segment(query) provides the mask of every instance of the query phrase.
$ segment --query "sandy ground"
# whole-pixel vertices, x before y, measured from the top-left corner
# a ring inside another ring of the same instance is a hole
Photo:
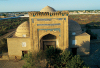
[[[91,43],[90,46],[90,55],[88,56],[81,57],[84,61],[84,62],[90,66],[92,67],[90,68],[100,68],[100,42],[98,43]]]
[[[90,55],[89,56],[85,56],[81,57],[86,64],[87,64],[92,68],[99,68],[100,66],[99,62],[100,64],[100,42],[98,43],[91,43],[90,46]],[[21,61],[16,62],[9,60],[11,61],[4,60],[0,60],[0,68],[22,68],[23,64],[24,66],[25,61],[23,60],[19,60]],[[44,60],[42,63],[44,64]]]
[[[24,66],[25,61],[23,60],[21,60],[17,62],[11,60],[7,61],[9,60],[0,60],[0,68],[22,68],[23,64]]]

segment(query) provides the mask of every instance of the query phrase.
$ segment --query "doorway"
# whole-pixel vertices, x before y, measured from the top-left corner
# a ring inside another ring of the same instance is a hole
[[[29,52],[27,51],[22,51],[22,57],[25,57],[23,56]]]
[[[51,46],[56,47],[56,36],[51,34],[46,34],[48,35],[43,36],[40,41],[40,48],[41,50],[45,50],[45,49],[50,47]]]
[[[73,55],[77,55],[77,48],[72,48],[72,51]]]
[[[50,46],[53,46],[55,49],[56,45],[56,41],[43,41],[43,50],[47,49],[45,48],[50,48]]]

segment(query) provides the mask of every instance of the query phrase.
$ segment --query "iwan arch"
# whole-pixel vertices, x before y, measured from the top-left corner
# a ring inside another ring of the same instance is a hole
[[[72,20],[68,20],[68,13],[69,15],[68,11],[61,11],[63,12],[57,11],[51,7],[47,6],[45,7],[39,12],[29,12],[29,22],[24,22],[20,25],[18,27],[16,30],[16,31],[12,38],[7,38],[8,50],[9,59],[14,59],[15,57],[15,56],[19,59],[21,59],[21,56],[24,54],[21,52],[27,52],[29,50],[33,52],[39,52],[37,51],[46,49],[46,45],[48,48],[49,46],[53,46],[59,48],[63,50],[66,50],[67,49],[71,51],[75,54],[84,55],[89,55],[90,51],[90,35],[86,33],[82,33],[82,31],[80,25],[76,22]]]

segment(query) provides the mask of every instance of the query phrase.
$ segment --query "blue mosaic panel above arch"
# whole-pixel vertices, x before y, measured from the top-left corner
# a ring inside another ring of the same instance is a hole
[[[37,19],[37,21],[51,21],[53,19],[62,20],[62,19],[66,20],[66,18],[40,18],[42,19],[37,18],[33,18],[33,19]]]
[[[55,24],[37,24],[37,26],[51,26],[60,25],[62,24],[59,23]]]
[[[51,21],[51,19],[37,19],[37,21]]]
[[[56,28],[52,29],[38,29],[38,32],[40,30],[44,30],[49,31],[47,30],[53,31],[57,31],[61,32],[60,29],[61,28]]]
[[[64,18],[58,18],[58,20],[62,20]]]

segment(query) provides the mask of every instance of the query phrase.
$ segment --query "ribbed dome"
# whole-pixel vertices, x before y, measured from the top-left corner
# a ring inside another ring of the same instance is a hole
[[[57,11],[53,8],[49,6],[44,7],[41,11],[40,9],[40,12],[53,12]]]
[[[29,37],[29,25],[27,21],[23,22],[21,25],[20,24],[16,30],[15,36],[19,37],[23,37],[23,35],[26,35],[26,37]]]
[[[69,35],[72,35],[73,32],[77,33],[75,34],[78,35],[82,33],[82,31],[81,26],[76,22],[72,20],[68,20],[69,30]]]

